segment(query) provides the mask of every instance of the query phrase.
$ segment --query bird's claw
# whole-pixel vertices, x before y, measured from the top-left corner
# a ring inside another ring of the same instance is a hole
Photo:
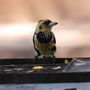
[[[37,62],[38,56],[35,56],[33,60],[33,63],[36,64]]]
[[[55,64],[55,56],[52,57],[53,64]]]

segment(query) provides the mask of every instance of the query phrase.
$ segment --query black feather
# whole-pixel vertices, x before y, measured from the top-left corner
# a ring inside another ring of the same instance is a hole
[[[53,39],[53,41],[56,45],[56,40],[54,36]]]
[[[44,35],[46,34],[43,32],[39,32],[37,35],[37,40],[41,43],[49,43],[51,41],[52,37],[52,33]]]
[[[43,23],[47,26],[51,23],[51,22],[52,21],[48,20]]]
[[[40,24],[39,29],[42,29]]]
[[[40,50],[37,50],[34,46],[36,53],[37,51],[38,56],[42,55],[41,54],[39,51]]]
[[[39,52],[40,51],[35,48],[35,44],[34,37],[36,33],[34,33],[33,38],[33,42],[35,51],[36,51],[39,57],[41,55],[41,53]]]
[[[51,49],[51,51],[56,51],[56,46],[53,46]]]

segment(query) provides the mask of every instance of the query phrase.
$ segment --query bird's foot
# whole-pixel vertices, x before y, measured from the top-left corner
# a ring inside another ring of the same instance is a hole
[[[55,64],[56,59],[55,61],[56,56],[55,58],[54,54],[52,58],[53,64]]]
[[[44,55],[43,57],[43,61],[41,62],[45,64],[47,60],[47,59]]]
[[[35,56],[33,60],[33,63],[36,64],[37,64],[37,62],[38,56]]]
[[[47,57],[43,56],[43,63],[51,63],[55,64],[55,56],[53,54],[53,57]]]

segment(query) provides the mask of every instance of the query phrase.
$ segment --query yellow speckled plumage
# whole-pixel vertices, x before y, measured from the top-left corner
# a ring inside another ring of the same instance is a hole
[[[34,46],[36,57],[37,57],[41,55],[47,57],[49,57],[54,56],[54,55],[56,51],[56,42],[54,34],[51,30],[53,26],[57,24],[57,22],[52,22],[51,20],[45,19],[47,20],[40,20],[37,25],[35,31],[34,35],[33,36],[33,40]]]
[[[52,39],[48,44],[40,43],[37,42],[39,41],[35,41],[35,48],[37,48],[40,52],[41,54],[42,52],[43,57],[45,55],[49,55],[47,56],[51,55],[50,49],[54,46],[55,46],[55,44]],[[56,50],[52,53],[54,54],[56,51]],[[45,54],[45,52],[46,52],[46,53]],[[36,54],[37,54],[37,53],[36,52]]]

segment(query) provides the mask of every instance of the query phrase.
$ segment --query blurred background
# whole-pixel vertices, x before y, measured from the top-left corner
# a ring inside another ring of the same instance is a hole
[[[35,56],[33,47],[32,38],[35,28],[37,24],[38,20],[45,19],[50,19],[54,21],[57,21],[59,24],[52,28],[54,29],[52,30],[55,34],[57,42],[57,48],[56,57],[90,57],[90,15],[90,1],[88,0],[0,0],[0,58],[13,58],[22,57],[31,58]]]

